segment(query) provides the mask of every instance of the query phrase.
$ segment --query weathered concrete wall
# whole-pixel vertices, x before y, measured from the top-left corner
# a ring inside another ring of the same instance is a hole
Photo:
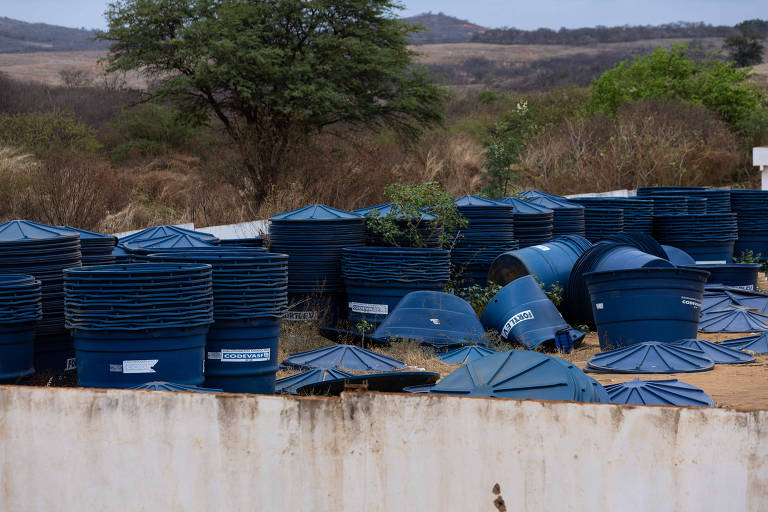
[[[305,399],[133,391],[0,387],[0,511],[197,511],[311,510],[316,511],[496,511],[492,489],[497,482],[507,510],[732,511],[768,510],[768,411],[742,412],[714,409],[647,408],[443,397],[360,394],[347,394],[341,399]]]

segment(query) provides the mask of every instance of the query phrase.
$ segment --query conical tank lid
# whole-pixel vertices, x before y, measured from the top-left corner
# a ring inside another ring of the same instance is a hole
[[[56,227],[25,220],[12,220],[0,224],[0,244],[4,245],[8,244],[43,241],[75,239],[79,238],[78,234]]]
[[[401,369],[406,367],[404,362],[383,355],[357,346],[337,344],[331,346],[293,354],[283,361],[282,365],[295,368],[342,369],[360,371],[385,371]]]
[[[745,337],[721,342],[720,345],[726,347],[742,351],[747,351],[762,355],[763,354],[768,354],[768,333],[765,332],[758,335]]]
[[[271,221],[356,221],[361,221],[363,217],[358,214],[335,208],[324,205],[315,204],[294,210],[278,214],[270,218]]]
[[[352,377],[354,375],[340,370],[331,369],[313,369],[281,379],[276,381],[275,386],[275,393],[280,394],[297,394],[296,390],[301,387],[308,385],[314,384],[328,380]]]
[[[678,341],[676,344],[684,347],[702,351],[717,364],[734,364],[749,363],[755,361],[755,357],[740,350],[703,340],[694,339]]]
[[[606,386],[606,390],[612,403],[621,404],[652,405],[693,406],[714,407],[715,403],[710,396],[700,389],[688,384],[681,382],[676,379],[654,380],[641,380],[637,378],[629,382]]]
[[[429,393],[433,394],[454,395],[546,400],[574,400],[577,394],[577,387],[570,375],[567,368],[552,357],[538,352],[514,350],[506,352],[501,352],[470,362],[454,371],[438,383]]]
[[[481,346],[471,345],[473,346],[466,346],[455,349],[442,354],[439,358],[442,362],[452,365],[461,364],[465,364],[498,352],[496,350]]]
[[[643,373],[654,374],[699,372],[714,369],[714,361],[703,352],[679,346],[674,344],[649,341],[623,348],[597,354],[587,363],[587,370],[606,373]]]
[[[724,309],[712,311],[707,311],[702,313],[699,323],[699,331],[713,333],[768,332],[768,316],[756,310],[738,306],[731,305]]]

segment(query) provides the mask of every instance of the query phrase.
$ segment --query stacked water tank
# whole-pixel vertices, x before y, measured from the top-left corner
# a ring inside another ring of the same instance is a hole
[[[49,371],[58,372],[75,369],[74,355],[71,337],[64,324],[64,270],[82,266],[79,235],[71,231],[23,220],[15,220],[0,224],[0,272],[31,275],[41,283],[43,318],[37,323],[35,341],[35,368],[39,371]]]
[[[584,206],[588,209],[604,208],[609,209],[621,209],[623,213],[623,232],[629,233],[652,234],[652,228],[654,209],[654,203],[652,199],[629,198],[597,197],[572,198],[570,201]]]
[[[733,189],[730,194],[731,206],[738,219],[738,238],[735,244],[734,253],[737,257],[751,253],[762,262],[768,261],[768,211],[768,191]]]
[[[72,331],[77,358],[78,385],[89,387],[130,387],[150,381],[164,381],[188,385],[202,385],[204,378],[204,353],[208,328],[213,322],[213,294],[210,265],[197,264],[144,264],[93,266],[65,270],[66,314],[66,327]]]
[[[119,239],[118,247],[133,255],[145,255],[161,251],[166,252],[173,251],[206,250],[216,248],[220,242],[218,238],[210,234],[172,226],[158,226],[143,230],[128,236]]]
[[[341,264],[342,250],[347,247],[359,247],[364,245],[364,217],[357,214],[323,205],[312,205],[273,216],[269,222],[270,251],[289,255],[288,272],[289,278],[288,291],[291,308],[290,319],[318,319],[320,314],[328,314],[327,320],[333,322],[343,315],[345,302],[343,298],[344,284],[341,274]]]
[[[518,240],[520,249],[541,244],[548,242],[552,237],[554,226],[554,212],[550,209],[536,204],[530,201],[514,197],[505,197],[497,200],[510,205],[514,207],[514,224],[515,238]]]
[[[535,190],[530,190],[521,193],[521,196],[534,204],[553,210],[554,216],[553,236],[566,235],[574,235],[585,236],[584,206],[570,201],[562,197]]]
[[[0,383],[30,375],[35,372],[34,363],[34,344],[36,323],[42,318],[42,304],[41,285],[40,281],[29,275],[17,274],[0,274],[0,348]]]
[[[288,273],[288,255],[268,253],[261,248],[250,249],[234,247],[212,250],[148,255],[145,260],[157,263],[190,263],[210,265],[212,269],[214,319],[207,336],[205,368],[205,386],[229,392],[273,393],[278,365],[278,342],[281,322],[287,307]]]
[[[342,273],[345,281],[348,303],[347,318],[352,322],[366,322],[377,324],[384,320],[405,295],[411,292],[422,290],[443,291],[450,279],[451,261],[451,253],[446,250],[423,248],[365,247],[355,247],[343,249]]]
[[[506,203],[475,196],[465,196],[456,200],[455,204],[460,214],[467,219],[468,224],[456,234],[455,244],[451,252],[451,257],[458,286],[465,287],[476,285],[486,286],[489,267],[499,255],[518,248],[514,227],[514,207]]]
[[[586,238],[592,242],[596,242],[603,239],[608,236],[616,234],[622,233],[624,228],[623,214],[623,210],[619,209],[597,208],[587,207],[584,212],[585,220],[585,228]]]

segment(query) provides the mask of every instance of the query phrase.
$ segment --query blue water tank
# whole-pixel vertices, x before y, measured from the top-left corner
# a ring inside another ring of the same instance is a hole
[[[29,275],[15,274],[1,274],[0,279],[0,344],[0,382],[20,378],[34,373],[34,343],[36,323],[42,318],[42,298],[40,281]]]
[[[65,311],[66,325],[73,333],[77,361],[79,385],[91,387],[132,387],[146,382],[159,380],[187,385],[203,384],[204,353],[208,328],[213,322],[213,291],[210,266],[198,264],[148,263],[144,264],[94,266],[65,270]]]
[[[570,338],[571,346],[583,340],[584,333],[573,329],[566,323],[555,306],[545,294],[541,287],[532,276],[524,276],[508,284],[492,298],[481,316],[481,322],[485,327],[497,330],[503,339],[522,344],[532,349],[546,343],[554,349],[558,333],[562,332]]]
[[[672,342],[683,339],[696,339],[700,312],[708,271],[679,268],[652,268],[643,268],[589,273],[584,276],[591,299],[592,310],[596,324],[601,348],[607,350],[628,346],[647,341]]]
[[[578,235],[564,235],[556,238],[544,244],[536,245],[513,251],[507,252],[497,257],[491,266],[488,277],[489,281],[503,286],[525,275],[534,275],[548,291],[555,283],[563,288],[567,286],[568,280],[574,264],[584,252],[592,246],[588,240]]]
[[[758,263],[741,263],[739,264],[709,264],[688,266],[688,268],[694,268],[708,271],[710,275],[707,281],[707,286],[723,286],[739,288],[748,291],[758,291],[758,275],[762,265]]]

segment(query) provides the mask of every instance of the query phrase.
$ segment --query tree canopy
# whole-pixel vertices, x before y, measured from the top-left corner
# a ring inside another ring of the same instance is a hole
[[[278,176],[285,153],[305,135],[340,122],[360,124],[373,128],[390,127],[414,137],[425,127],[442,121],[442,105],[445,95],[427,73],[413,66],[414,53],[407,48],[407,35],[419,28],[397,20],[392,13],[401,6],[394,0],[118,0],[110,4],[106,14],[109,28],[97,37],[113,42],[108,57],[110,70],[139,70],[161,81],[152,92],[154,98],[173,100],[190,119],[205,120],[214,115],[238,146],[260,198]]]
[[[749,20],[738,24],[735,28],[740,32],[731,35],[726,38],[724,42],[724,47],[729,53],[735,64],[739,67],[746,67],[761,64],[763,60],[764,45],[761,43],[766,37],[762,34],[768,26],[767,22],[760,20]]]

